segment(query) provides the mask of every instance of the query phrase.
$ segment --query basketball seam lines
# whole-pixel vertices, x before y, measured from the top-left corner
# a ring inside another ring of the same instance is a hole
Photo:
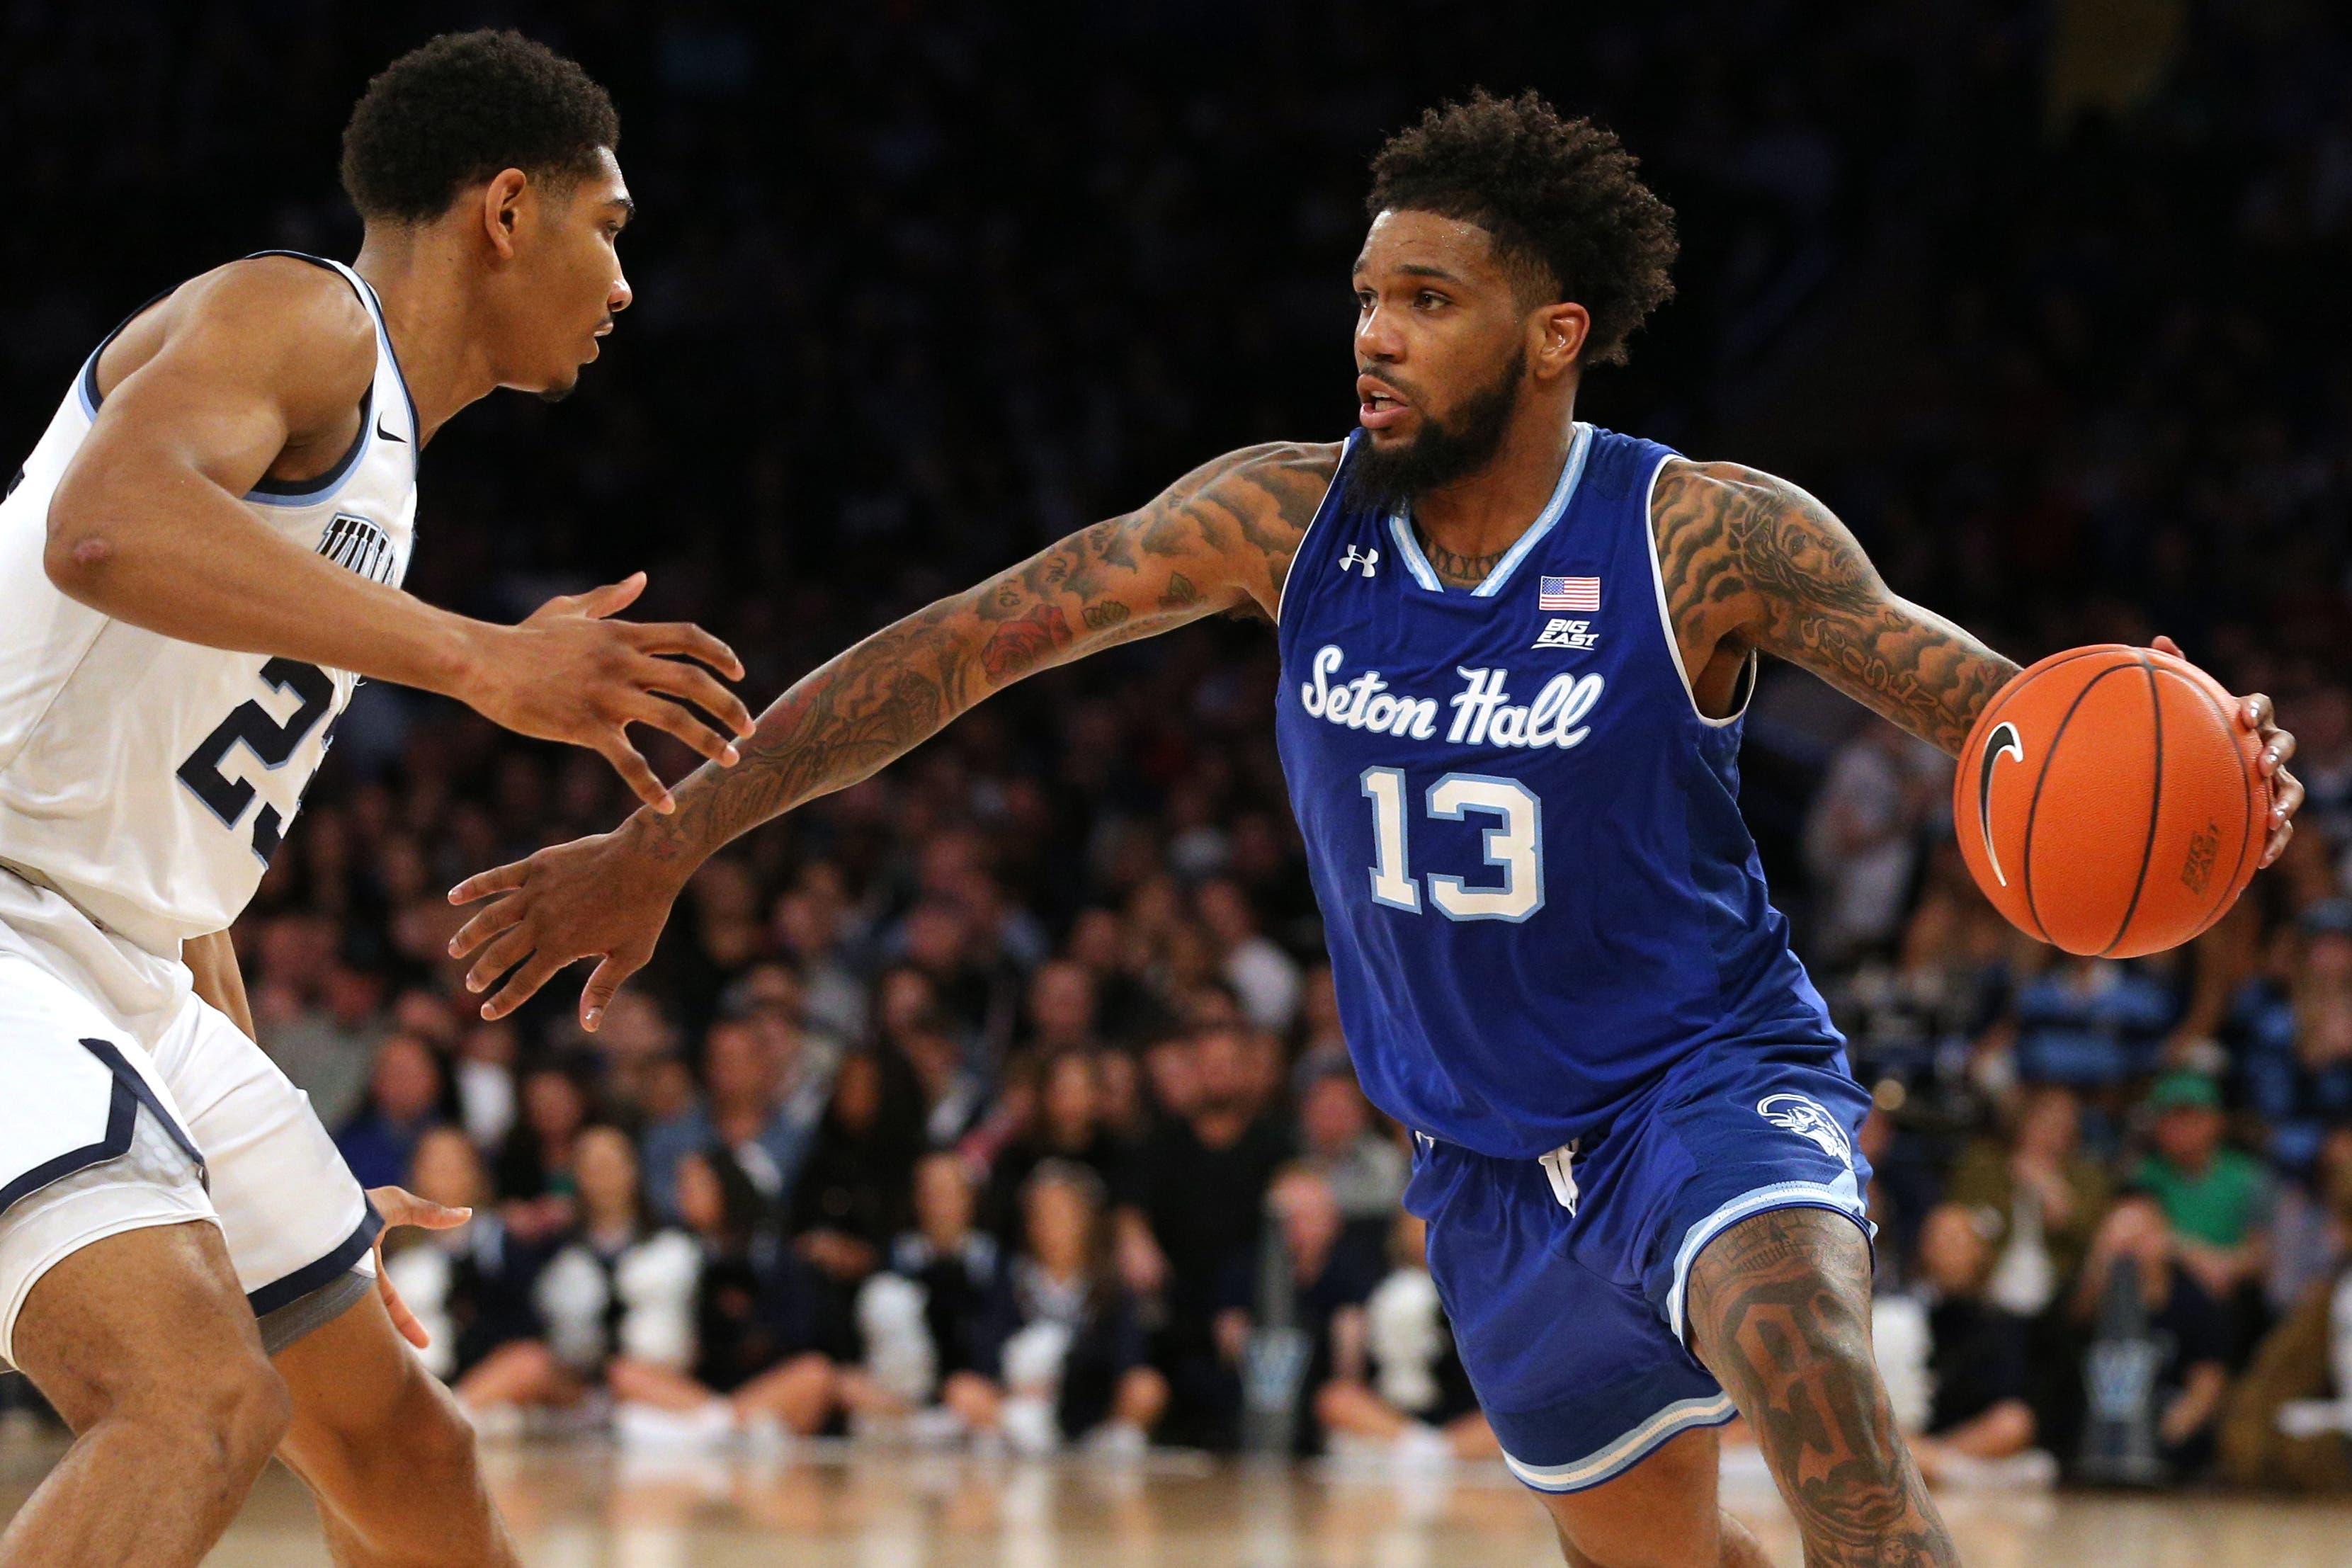
[[[2029,806],[2027,827],[2021,856],[2028,911],[2036,924],[2039,939],[2056,946],[2036,908],[2033,891],[2032,847],[2038,824],[2038,806],[2050,767],[2053,762],[2065,731],[2076,711],[2095,686],[2113,675],[2134,667],[2117,664],[2095,675],[2075,696],[2050,738]]]
[[[2127,933],[2144,891],[2159,820],[2164,773],[2162,719],[2162,699],[2157,684],[2157,669],[2143,657],[2137,661],[2147,675],[2151,701],[2154,757],[2154,770],[2147,832],[2134,890],[2116,935],[2101,952],[2101,956],[2111,955]]]

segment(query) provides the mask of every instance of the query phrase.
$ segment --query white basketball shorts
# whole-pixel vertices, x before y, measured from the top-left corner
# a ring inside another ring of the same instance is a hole
[[[106,1237],[147,1226],[209,1220],[219,1226],[247,1302],[261,1319],[373,1268],[369,1247],[381,1224],[303,1094],[229,1018],[194,994],[190,971],[100,928],[63,898],[0,869],[0,1362],[10,1362],[17,1317],[37,1281],[61,1259]]]

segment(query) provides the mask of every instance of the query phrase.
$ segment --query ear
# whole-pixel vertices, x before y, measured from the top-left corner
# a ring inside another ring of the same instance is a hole
[[[522,211],[530,189],[528,175],[520,169],[506,168],[491,178],[485,186],[481,201],[480,214],[486,239],[500,260],[511,260],[514,255],[516,236],[522,220]]]
[[[1590,331],[1591,317],[1584,306],[1570,300],[1542,307],[1532,314],[1530,329],[1534,339],[1530,353],[1530,370],[1539,381],[1570,373],[1576,368]]]

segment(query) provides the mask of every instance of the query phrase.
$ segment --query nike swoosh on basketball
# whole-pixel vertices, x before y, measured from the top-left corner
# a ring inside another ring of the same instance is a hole
[[[2025,759],[2021,737],[2013,723],[2003,721],[1988,735],[1980,763],[1979,788],[1980,833],[1988,859],[2000,885],[2005,888],[2008,884],[2000,865],[1990,827],[1990,787],[1995,764],[2005,754],[2021,764]]]

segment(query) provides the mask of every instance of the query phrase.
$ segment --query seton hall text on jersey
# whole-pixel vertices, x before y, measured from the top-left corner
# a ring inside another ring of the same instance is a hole
[[[1552,675],[1527,704],[1511,701],[1509,668],[1499,667],[1455,668],[1465,685],[1444,700],[1454,711],[1445,743],[1518,748],[1574,748],[1591,734],[1585,721],[1602,694],[1605,680],[1598,673]],[[1324,645],[1312,658],[1311,679],[1298,689],[1303,710],[1335,725],[1424,741],[1434,738],[1440,700],[1398,694],[1378,669],[1367,668],[1345,680],[1338,679],[1347,661],[1344,650],[1337,645]]]

